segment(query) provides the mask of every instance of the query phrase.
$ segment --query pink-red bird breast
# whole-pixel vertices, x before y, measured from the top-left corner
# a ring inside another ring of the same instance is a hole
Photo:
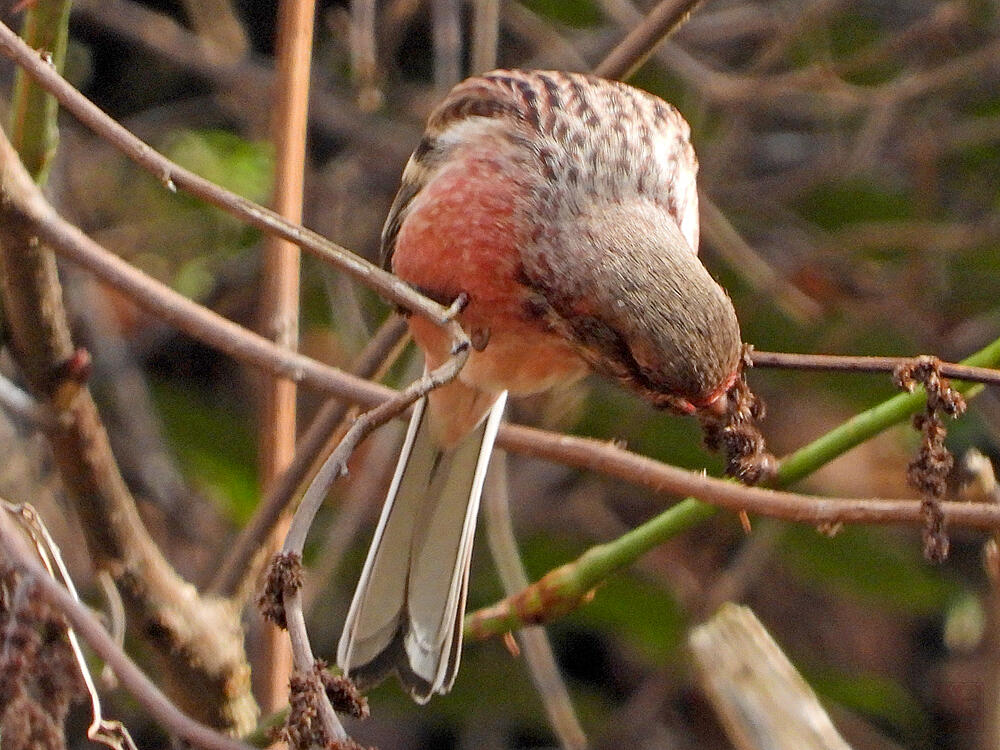
[[[538,319],[525,314],[529,291],[523,284],[518,248],[525,240],[523,227],[518,227],[513,216],[517,188],[504,178],[504,165],[488,154],[472,153],[437,176],[416,199],[398,235],[393,261],[393,272],[430,296],[448,302],[464,292],[469,300],[459,319],[465,330],[485,343],[483,350],[472,352],[456,383],[444,386],[434,397],[434,403],[446,403],[450,419],[437,421],[445,433],[439,436],[446,445],[452,443],[473,426],[498,393],[505,389],[521,395],[542,391],[561,382],[571,382],[586,373],[587,365],[565,339],[545,329]],[[413,338],[424,351],[428,367],[439,367],[450,355],[451,340],[438,325],[416,315],[409,320]]]

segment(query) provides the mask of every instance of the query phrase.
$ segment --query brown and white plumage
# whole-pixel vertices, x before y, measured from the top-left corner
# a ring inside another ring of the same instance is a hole
[[[464,292],[470,299],[459,320],[484,348],[472,352],[457,380],[433,392],[410,433],[341,641],[337,661],[348,673],[369,681],[395,670],[417,701],[450,689],[457,665],[474,516],[503,392],[532,393],[578,377],[590,369],[615,378],[655,404],[685,413],[714,405],[733,381],[740,353],[739,327],[729,298],[698,261],[697,166],[686,123],[674,108],[653,96],[623,84],[574,73],[535,71],[496,71],[458,84],[430,116],[426,131],[408,164],[383,232],[383,259],[399,276],[433,298],[448,303]],[[449,340],[434,324],[414,316],[409,325],[431,368],[447,359]],[[440,579],[421,574],[439,565]],[[437,519],[467,519],[450,525]]]

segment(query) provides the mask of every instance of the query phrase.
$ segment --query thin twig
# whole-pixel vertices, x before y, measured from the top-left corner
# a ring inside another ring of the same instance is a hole
[[[420,294],[400,279],[314,232],[286,220],[273,211],[222,188],[167,159],[107,115],[47,65],[43,59],[6,26],[0,23],[0,52],[22,67],[41,87],[53,94],[65,109],[139,165],[154,174],[166,188],[183,190],[235,216],[267,234],[286,239],[373,289],[386,299],[442,325],[451,334],[456,345],[467,340],[459,324],[451,319],[447,309]]]
[[[499,0],[473,0],[473,15],[471,39],[470,68],[470,74],[480,74],[495,68],[497,63],[497,47],[499,35]]]
[[[326,460],[314,477],[303,497],[283,545],[283,552],[301,555],[308,529],[329,488],[335,480],[347,473],[347,461],[358,444],[372,431],[404,411],[417,400],[432,390],[452,380],[462,368],[469,353],[469,344],[452,350],[452,355],[445,363],[416,380],[387,400],[359,416],[337,447]],[[466,300],[460,298],[452,307],[452,315],[457,314]]]
[[[313,674],[315,662],[306,627],[302,602],[301,589],[285,592],[284,601],[287,631],[292,650],[294,667],[298,673]],[[319,699],[313,703],[318,713],[316,717],[324,728],[326,737],[331,740],[340,741],[347,739],[347,735],[327,695],[324,691]]]
[[[899,367],[915,361],[914,357],[857,356],[808,354],[777,352],[766,352],[753,350],[751,356],[754,367],[800,370],[814,370],[836,372],[875,373],[892,373]],[[943,362],[939,365],[941,374],[951,379],[1000,386],[1000,369],[977,367]]]
[[[318,471],[307,489],[293,518],[284,541],[281,558],[301,560],[307,534],[315,516],[332,483],[346,474],[348,461],[360,442],[374,430],[399,414],[431,390],[452,380],[465,364],[469,354],[469,345],[454,350],[446,362],[409,385],[391,399],[359,416],[340,442]],[[314,674],[316,664],[305,623],[301,586],[285,588],[282,592],[282,602],[287,630],[291,643],[295,670],[301,674]],[[341,739],[347,736],[331,705],[327,695],[324,691],[318,698],[319,717],[328,738]],[[451,308],[452,314],[458,314],[466,300],[462,297]]]
[[[282,513],[289,508],[296,491],[304,480],[333,433],[340,428],[349,407],[342,401],[329,400],[319,411],[297,444],[293,461],[269,488],[252,518],[229,548],[225,560],[217,567],[218,571],[207,590],[230,597],[242,590],[248,590],[247,582],[255,580],[259,571],[252,561]],[[352,367],[353,374],[360,378],[371,378],[405,333],[405,319],[393,315],[372,338]]]
[[[41,565],[29,551],[10,520],[5,514],[0,514],[0,546],[4,550],[5,563],[32,581],[48,603],[66,617],[74,629],[115,672],[121,682],[151,716],[171,733],[205,750],[254,750],[250,747],[195,721],[179,710],[146,676],[117,645],[89,609],[74,599],[64,587],[47,575]]]
[[[365,451],[363,467],[355,460],[357,468],[350,482],[338,496],[336,513],[321,539],[315,540],[312,546],[318,551],[309,569],[309,575],[303,588],[303,604],[306,617],[311,620],[318,605],[327,606],[333,579],[346,558],[351,554],[354,544],[365,533],[363,527],[380,508],[385,499],[386,488],[399,456],[399,433],[383,435],[378,441],[373,434]],[[337,440],[339,440],[348,427],[342,422]]]
[[[279,3],[276,52],[277,70],[271,138],[275,146],[274,210],[288,221],[298,224],[302,222],[310,74],[315,10],[315,0],[283,0]],[[272,235],[264,244],[260,300],[264,335],[286,349],[297,350],[299,337],[300,253],[297,245]],[[294,459],[296,436],[296,383],[285,378],[271,378],[265,385],[259,424],[261,485],[267,486],[289,466]],[[292,660],[288,642],[277,627],[264,627],[264,655],[258,667],[262,692],[260,699],[264,711],[273,712],[286,703]],[[273,553],[278,548],[287,519],[282,519],[275,528],[273,538],[266,542]]]
[[[243,362],[249,363],[270,374],[287,378],[362,405],[372,406],[380,403],[394,394],[392,390],[297,353],[289,351],[194,302],[145,274],[101,246],[59,216],[37,189],[25,187],[33,192],[24,196],[12,196],[37,234],[62,256],[84,267],[165,323]]]
[[[662,0],[604,59],[594,70],[595,75],[611,79],[628,79],[642,64],[655,49],[659,43],[679,27],[701,0]]]
[[[560,673],[546,630],[540,627],[528,627],[518,631],[518,639],[538,694],[544,706],[550,722],[563,750],[583,750],[588,747],[587,737],[576,714],[565,681]],[[506,595],[514,595],[530,584],[520,557],[511,517],[506,454],[498,450],[492,457],[484,495],[483,507],[487,538],[497,571]]]
[[[464,628],[471,637],[491,637],[523,625],[540,623],[567,613],[592,597],[595,587],[614,571],[625,567],[656,546],[715,515],[720,507],[819,526],[841,523],[903,523],[922,526],[924,519],[921,501],[895,500],[818,498],[733,484],[701,476],[697,480],[707,486],[663,513],[610,542],[590,548],[581,557],[554,570],[518,594],[468,616]],[[924,408],[925,395],[920,392],[898,395],[858,415],[783,460],[774,481],[777,486],[790,485],[850,449]],[[672,492],[675,468],[607,446],[600,466],[605,472],[633,482],[639,481],[658,491]],[[1000,522],[1000,505],[942,502],[942,513],[949,523],[996,531]],[[577,451],[585,454],[587,440],[565,437],[551,454],[546,446],[546,456],[572,465]],[[1000,363],[1000,339],[965,361],[972,366]],[[530,438],[532,431],[519,426],[506,432],[516,442],[518,432]],[[958,386],[968,398],[982,387]]]

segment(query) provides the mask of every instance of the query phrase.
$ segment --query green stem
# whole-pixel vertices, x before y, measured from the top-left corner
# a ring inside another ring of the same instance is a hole
[[[27,170],[38,184],[44,184],[57,148],[59,137],[57,123],[58,104],[55,99],[38,86],[19,66],[16,73],[11,114],[11,140]],[[25,42],[40,53],[48,56],[55,70],[62,73],[68,41],[68,31],[71,0],[36,0],[27,12],[21,34]]]
[[[903,421],[924,407],[925,401],[924,391],[920,389],[912,393],[899,394],[876,406],[858,415],[787,457],[782,461],[775,484],[780,487],[787,486],[814,472],[821,466],[887,428]],[[995,367],[1000,361],[1000,339],[960,362],[964,365],[983,367]],[[954,387],[968,397],[975,396],[982,388],[976,384],[955,382]]]
[[[715,515],[719,509],[690,496],[636,528],[609,542],[592,547],[577,559],[552,571],[531,587],[512,598],[469,616],[465,627],[471,637],[481,638],[502,633],[529,622],[540,622],[571,610],[584,601],[591,591],[612,573],[633,563],[646,552]],[[832,460],[891,426],[902,422],[924,407],[925,397],[921,389],[912,393],[899,394],[859,414],[789,456],[781,464],[773,486],[785,487],[805,477]],[[1000,338],[961,362],[965,365],[995,368],[1000,362]],[[955,387],[969,398],[983,389],[979,384],[955,383]]]
[[[786,487],[812,473],[827,463],[893,425],[901,423],[924,407],[925,397],[921,389],[912,393],[899,394],[861,413],[790,455],[782,461],[773,486]],[[714,515],[716,508],[693,498],[687,498],[654,518],[611,542],[593,548],[580,557],[580,563],[587,559],[586,571],[600,571],[602,576],[631,563],[650,549]],[[1000,338],[965,360],[960,364],[983,367],[994,367],[1000,364]],[[955,383],[954,387],[970,398],[983,389],[979,384]]]

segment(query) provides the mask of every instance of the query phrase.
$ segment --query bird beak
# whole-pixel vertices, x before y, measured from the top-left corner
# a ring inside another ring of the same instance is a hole
[[[719,387],[703,400],[692,404],[685,401],[690,410],[684,412],[689,414],[696,411],[707,416],[721,418],[727,414],[728,406],[728,394],[735,384],[739,375],[739,371],[734,371]]]

